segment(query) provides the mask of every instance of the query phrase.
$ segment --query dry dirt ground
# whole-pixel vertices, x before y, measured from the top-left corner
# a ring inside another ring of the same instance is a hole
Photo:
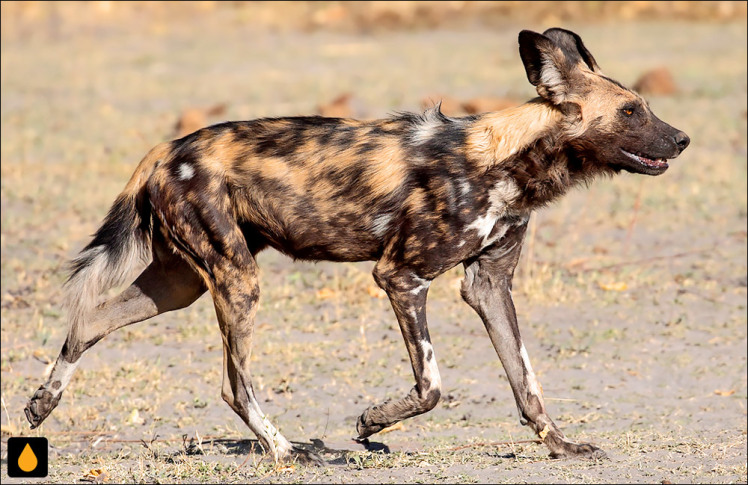
[[[274,252],[261,253],[262,293],[253,358],[256,390],[264,410],[291,441],[317,445],[327,465],[275,467],[258,452],[248,430],[220,398],[221,339],[207,295],[191,307],[116,332],[88,352],[58,408],[39,430],[29,431],[22,409],[62,345],[67,327],[59,305],[64,262],[85,244],[146,150],[171,135],[176,116],[184,107],[227,103],[225,120],[312,113],[316,105],[351,91],[365,116],[384,116],[395,110],[416,110],[424,95],[533,97],[515,46],[521,28],[545,29],[550,24],[512,22],[499,29],[426,30],[366,35],[267,31],[253,27],[251,12],[207,12],[202,18],[133,22],[70,31],[51,24],[2,36],[2,86],[2,481],[10,484],[6,448],[7,436],[46,436],[51,444],[50,476],[42,482],[400,482],[746,482],[746,19],[728,23],[605,22],[563,25],[580,33],[606,73],[629,85],[646,69],[668,66],[680,89],[675,95],[649,98],[655,113],[691,135],[691,147],[659,178],[625,175],[575,191],[534,217],[515,281],[515,299],[523,334],[553,417],[572,439],[595,443],[609,453],[610,461],[554,461],[519,422],[509,385],[478,317],[461,301],[457,287],[463,270],[455,268],[434,282],[429,297],[430,327],[443,378],[444,398],[437,408],[373,438],[380,450],[366,451],[352,442],[356,417],[369,405],[406,393],[412,385],[411,371],[394,316],[369,276],[373,263],[341,264],[295,262]]]

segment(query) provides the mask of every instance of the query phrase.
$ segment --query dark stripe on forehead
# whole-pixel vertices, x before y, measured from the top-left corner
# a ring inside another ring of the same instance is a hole
[[[627,91],[630,91],[630,89],[623,85],[619,82],[613,79],[603,75],[600,75],[601,78],[606,80],[623,89]]]

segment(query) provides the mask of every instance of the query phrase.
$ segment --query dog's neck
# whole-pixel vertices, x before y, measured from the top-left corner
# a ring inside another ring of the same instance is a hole
[[[536,98],[520,106],[483,115],[474,122],[468,132],[467,144],[473,159],[488,170],[500,165],[531,146],[540,138],[559,130],[563,117],[562,112],[551,104],[541,98]]]
[[[536,98],[518,107],[484,115],[476,120],[470,131],[468,142],[474,163],[485,166],[485,177],[491,179],[512,178],[520,193],[513,209],[519,212],[531,211],[549,203],[566,193],[572,187],[590,181],[600,174],[613,172],[607,166],[578,156],[572,148],[565,133],[570,128],[564,125],[566,119],[564,114],[559,108],[540,98]]]

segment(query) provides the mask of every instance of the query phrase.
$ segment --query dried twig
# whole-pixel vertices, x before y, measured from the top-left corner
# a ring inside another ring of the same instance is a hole
[[[653,261],[674,259],[700,253],[714,251],[717,245],[715,245],[708,247],[674,254],[670,255],[656,256],[626,262],[616,263],[595,268],[583,268],[579,270],[580,272],[599,271],[625,266],[649,263]]]
[[[251,447],[244,460],[234,471],[234,473],[235,473],[245,465],[249,459],[249,457],[255,454],[255,442],[251,442]],[[264,460],[264,456],[260,461],[260,463]]]
[[[469,448],[491,446],[491,447],[504,446],[512,446],[516,444],[542,444],[543,442],[538,439],[534,439],[530,440],[509,441],[497,442],[482,442],[451,448],[446,451],[456,451]]]

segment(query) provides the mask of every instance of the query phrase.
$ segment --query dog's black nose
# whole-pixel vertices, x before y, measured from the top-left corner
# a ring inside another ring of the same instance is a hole
[[[686,149],[690,143],[690,139],[685,133],[681,131],[676,134],[674,138],[675,142],[678,147],[680,151],[682,151]]]

